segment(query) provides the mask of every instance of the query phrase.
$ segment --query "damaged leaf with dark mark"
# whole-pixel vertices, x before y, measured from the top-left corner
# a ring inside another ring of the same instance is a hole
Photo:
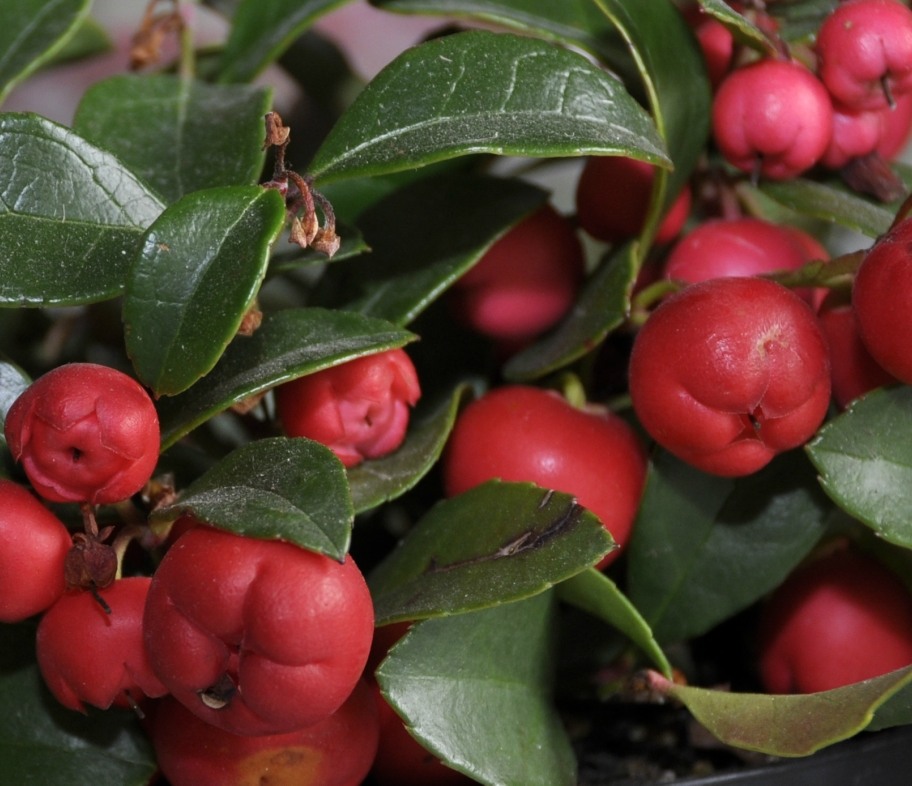
[[[579,505],[572,496],[540,488],[534,484],[491,481],[441,503],[432,508],[369,577],[378,624],[466,612],[531,597],[595,564],[616,545],[597,518]]]

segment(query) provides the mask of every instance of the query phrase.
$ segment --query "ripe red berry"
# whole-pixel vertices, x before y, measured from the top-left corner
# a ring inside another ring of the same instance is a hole
[[[58,367],[35,380],[10,407],[5,424],[5,434],[12,456],[21,463],[30,482],[41,497],[56,502],[115,503],[128,498],[140,490],[150,477],[158,460],[160,437],[157,413],[149,396],[137,381],[117,370],[92,363],[73,363]]]
[[[404,440],[412,407],[420,397],[420,386],[415,368],[407,354],[399,348],[366,356],[295,379],[275,389],[277,413],[288,436],[309,438],[328,446],[346,467],[353,467],[367,459],[379,458],[396,450]]]
[[[351,695],[335,713],[316,723],[284,734],[249,736],[235,735],[203,721],[170,696],[151,707],[149,732],[159,767],[171,786],[225,786],[229,784],[284,784],[296,786],[360,786],[369,770],[378,745],[379,719],[372,689],[362,681],[357,684]]]
[[[729,163],[740,170],[778,180],[793,178],[816,164],[827,149],[832,131],[832,103],[826,90],[814,74],[795,61],[765,59],[734,70],[720,85],[714,98],[712,110],[713,136],[722,154]]]
[[[764,608],[760,630],[759,661],[762,680],[767,691],[774,693],[809,693],[831,689],[877,676],[912,663],[912,596],[898,578],[877,561],[850,550],[841,550],[813,561],[793,573],[772,595]]]
[[[448,293],[449,302],[456,317],[472,329],[493,339],[520,342],[533,338],[556,324],[572,305],[583,279],[584,261],[582,246],[571,223],[551,206],[547,204],[518,223],[492,245],[479,261],[453,284]]]
[[[898,0],[849,0],[837,6],[821,25],[817,37],[818,73],[826,88],[836,101],[855,109],[874,109],[888,106],[897,98],[912,91],[912,11]]]
[[[139,703],[143,698],[162,696],[168,691],[151,670],[143,643],[142,621],[150,580],[147,576],[118,579],[98,593],[110,609],[105,609],[92,592],[82,591],[64,593],[42,616],[37,632],[36,649],[39,668],[48,687],[61,704],[73,710],[85,711],[84,703],[106,710],[110,706],[129,707]]]
[[[649,206],[655,177],[655,166],[631,158],[614,156],[599,156],[588,159],[577,182],[575,199],[578,220],[582,229],[595,238],[612,243],[636,237],[642,230]],[[668,243],[679,234],[689,215],[692,197],[690,187],[686,185],[672,204],[658,227],[655,239],[657,243]]]
[[[912,383],[912,346],[908,339],[912,326],[912,220],[906,219],[898,224],[878,240],[866,254],[855,276],[852,293],[852,303],[862,340],[875,361],[894,377],[906,383]]]
[[[761,468],[780,452],[800,446],[813,435],[826,414],[830,396],[830,374],[827,343],[808,304],[790,290],[770,280],[749,277],[716,278],[688,286],[659,304],[636,336],[629,365],[630,391],[635,412],[648,433],[661,445],[685,461],[705,471],[724,476],[747,475]]]
[[[517,482],[531,482],[543,487],[574,495],[581,505],[596,514],[621,548],[629,539],[645,481],[646,455],[639,438],[625,420],[605,409],[577,409],[556,393],[529,386],[512,385],[493,389],[466,407],[458,417],[443,457],[443,478],[447,495],[453,496],[493,478]],[[603,567],[618,556],[620,549],[615,549],[602,563]]]
[[[199,718],[231,733],[245,735],[280,734],[320,722],[337,710],[352,692],[365,665],[373,633],[373,605],[364,578],[349,556],[342,563],[288,543],[247,538],[199,525],[183,534],[166,553],[152,580],[144,620],[145,640],[152,668],[173,695]]]
[[[18,622],[45,610],[63,594],[65,588],[64,575],[64,564],[72,543],[71,536],[64,524],[33,495],[25,488],[9,480],[0,478],[0,622]]]
[[[706,65],[708,77],[713,88],[717,88],[721,82],[731,69],[735,51],[735,42],[732,33],[719,21],[705,12],[700,6],[691,6],[685,14],[685,18],[693,31],[701,50]]]

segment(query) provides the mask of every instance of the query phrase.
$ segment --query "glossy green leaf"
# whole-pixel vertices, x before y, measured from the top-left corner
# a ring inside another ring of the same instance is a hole
[[[403,170],[461,155],[480,153],[533,156],[575,156],[589,153],[622,154],[660,164],[667,162],[663,145],[648,114],[631,98],[619,81],[578,54],[532,38],[481,31],[469,31],[429,41],[402,53],[363,90],[328,135],[311,165],[310,172],[323,181]]]
[[[146,786],[156,771],[155,758],[147,737],[131,711],[112,709],[103,712],[92,709],[86,715],[64,708],[47,692],[35,660],[35,626],[31,624],[0,625],[0,704],[7,710],[0,715],[0,770],[4,783],[49,786],[97,786],[100,782],[122,786]]]
[[[776,56],[777,51],[772,40],[768,37],[750,20],[735,10],[723,0],[698,0],[704,11],[724,24],[741,43],[748,45],[765,55]]]
[[[118,75],[95,84],[84,95],[75,116],[73,129],[93,143],[110,151],[170,203],[193,191],[221,186],[254,184],[260,176],[265,156],[263,141],[265,136],[264,115],[271,106],[271,89],[243,85],[219,86],[166,74],[151,75]]]
[[[611,625],[625,635],[645,653],[667,678],[672,676],[672,670],[670,663],[655,639],[649,626],[634,606],[624,595],[610,578],[595,568],[591,568],[566,580],[556,587],[560,599]]]
[[[396,451],[382,458],[366,461],[348,471],[350,489],[356,512],[361,512],[378,506],[401,495],[410,489],[431,470],[441,455],[456,418],[459,406],[468,390],[467,386],[460,386],[447,398],[430,406],[419,405],[412,416],[405,441]]]
[[[827,508],[811,467],[800,450],[782,455],[758,473],[736,480],[712,476],[698,471],[664,453],[659,455],[650,472],[628,551],[628,596],[649,624],[659,642],[675,642],[699,635],[756,601],[779,584],[819,540],[824,531]]]
[[[799,178],[787,181],[771,181],[762,183],[761,188],[765,195],[800,214],[829,221],[871,237],[877,237],[888,230],[897,211],[889,206],[874,202],[858,195],[840,184],[818,182]]]
[[[128,266],[144,232],[164,207],[155,195],[111,154],[99,149],[64,127],[31,114],[6,114],[0,115],[0,278],[0,305],[42,305],[87,303],[115,297],[123,290]]]
[[[684,703],[700,723],[722,742],[743,749],[779,756],[807,756],[826,746],[850,737],[866,728],[879,707],[898,691],[912,681],[912,666],[865,681],[819,693],[782,695],[735,693],[673,684],[656,674],[652,674],[652,687]]]
[[[343,4],[347,0],[242,0],[234,11],[229,36],[222,53],[219,78],[223,82],[245,82],[251,80],[267,66],[278,58],[296,38],[302,34],[322,15]]]
[[[243,536],[287,541],[339,560],[344,559],[349,545],[354,514],[343,465],[327,447],[308,439],[276,437],[256,440],[235,450],[186,488],[175,503],[154,511],[151,522],[160,526],[188,512],[203,521]]]
[[[545,490],[532,484],[490,481],[435,505],[369,576],[378,624],[471,611],[525,598],[538,593],[596,563],[613,547],[613,541],[598,519],[578,505],[570,495]]]
[[[328,271],[318,298],[325,302],[386,319],[400,325],[408,324],[476,262],[504,232],[547,200],[547,194],[536,187],[517,180],[471,175],[454,174],[420,180],[396,191],[363,213],[358,222],[373,253]],[[427,232],[429,225],[436,231]]]
[[[909,515],[912,503],[912,444],[897,435],[907,434],[912,426],[912,386],[900,386],[872,392],[852,403],[846,411],[826,424],[805,448],[820,474],[820,483],[824,490],[840,507],[872,528],[879,536],[892,543],[912,549],[912,520]]]
[[[264,392],[278,384],[371,353],[402,346],[415,338],[414,334],[397,328],[387,322],[353,313],[310,308],[286,310],[265,315],[261,325],[251,337],[239,337],[230,344],[213,371],[184,393],[158,402],[164,449],[216,414],[248,398]]]
[[[690,29],[671,0],[595,0],[596,4],[618,28],[629,44],[632,55],[637,64],[658,131],[664,141],[674,168],[671,172],[660,168],[654,189],[654,198],[642,235],[644,242],[640,252],[645,251],[661,216],[689,178],[699,158],[704,152],[709,133],[711,109],[711,94],[702,54]]]
[[[15,85],[52,59],[74,34],[88,15],[92,0],[4,0],[0,7],[0,103],[4,100]]]
[[[491,786],[571,786],[576,783],[576,765],[567,734],[549,696],[552,677],[556,609],[551,592],[533,598],[469,614],[418,623],[392,649],[376,673],[383,695],[406,722],[412,734],[428,749],[452,767],[470,775],[474,781]]]
[[[166,209],[147,231],[141,251],[130,270],[123,307],[126,347],[139,378],[158,395],[173,395],[186,389],[212,369],[233,337],[258,291],[265,274],[270,248],[285,223],[285,202],[276,191],[255,186],[237,186],[193,192]]]
[[[532,345],[510,357],[503,369],[504,376],[511,381],[526,381],[544,376],[580,358],[592,350],[613,330],[622,324],[629,313],[631,292],[639,266],[635,245],[627,244],[613,253],[587,281],[572,310],[554,330]]]

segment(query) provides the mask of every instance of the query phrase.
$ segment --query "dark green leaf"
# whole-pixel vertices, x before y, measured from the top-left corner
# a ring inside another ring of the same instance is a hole
[[[551,593],[543,593],[533,598],[482,611],[418,623],[391,651],[376,673],[384,695],[421,743],[438,757],[482,784],[493,786],[571,786],[576,783],[576,766],[565,729],[549,698],[553,667],[555,606]]]
[[[575,156],[589,153],[626,155],[660,164],[667,162],[663,145],[647,113],[629,96],[619,81],[578,54],[532,38],[470,30],[427,42],[402,53],[363,90],[326,138],[309,169],[313,175],[326,180],[397,171],[471,153],[537,156]]]
[[[805,179],[798,178],[788,181],[768,181],[761,185],[762,192],[767,196],[800,214],[833,222],[871,237],[878,237],[890,227],[895,216],[896,210],[864,198],[839,184],[817,182]]]
[[[242,0],[234,11],[230,33],[222,54],[219,79],[223,82],[242,82],[249,81],[280,56],[296,37],[301,35],[322,15],[343,4],[347,0]]]
[[[912,445],[899,435],[906,435],[912,427],[912,386],[899,386],[894,388],[875,391],[853,402],[845,412],[828,422],[807,446],[807,452],[820,474],[820,483],[828,495],[843,509],[869,526],[880,536],[890,542],[912,549],[912,521],[909,514],[912,504]]]
[[[41,305],[86,303],[112,298],[123,290],[128,266],[145,230],[164,208],[156,196],[112,155],[92,145],[64,127],[37,116],[25,114],[0,114],[0,267],[0,305]]]
[[[517,180],[457,174],[420,180],[398,190],[362,214],[359,224],[373,253],[328,271],[318,296],[327,302],[404,325],[411,322],[461,275],[483,256],[484,252],[510,227],[545,201],[548,194],[535,187]]]
[[[415,411],[404,442],[397,451],[383,458],[364,462],[348,471],[349,484],[356,512],[362,512],[399,496],[411,488],[433,467],[440,456],[453,425],[461,402],[468,390],[468,386],[459,386],[448,399],[429,407],[419,406]]]
[[[598,562],[614,544],[596,517],[579,506],[569,495],[544,490],[532,484],[490,481],[434,506],[386,559],[371,573],[370,580],[378,625],[395,621],[471,611],[532,596]]]
[[[906,684],[879,707],[878,707],[872,720],[865,729],[869,731],[874,731],[900,725],[907,725],[912,724],[912,685]]]
[[[623,323],[629,312],[631,292],[639,266],[635,245],[629,244],[621,247],[606,260],[586,283],[572,310],[554,330],[529,347],[510,357],[503,370],[504,376],[510,380],[523,381],[541,377],[571,363],[591,351],[613,330]]]
[[[699,635],[754,602],[778,585],[818,541],[825,529],[827,505],[817,486],[814,474],[801,451],[782,455],[757,474],[736,480],[714,477],[696,470],[664,453],[653,464],[628,551],[628,595],[661,642],[673,642]]]
[[[734,693],[672,684],[657,674],[653,675],[653,687],[684,703],[699,722],[722,742],[739,748],[779,756],[807,756],[826,746],[850,737],[867,727],[877,709],[912,680],[912,666],[879,677],[820,693],[783,695]]]
[[[285,202],[276,191],[255,186],[235,186],[191,193],[166,209],[147,231],[141,252],[130,270],[124,302],[126,348],[139,378],[158,395],[172,395],[182,392],[211,370],[235,335],[264,278],[271,245],[285,224]]]
[[[384,321],[342,311],[314,309],[291,309],[266,315],[260,327],[249,337],[239,337],[231,343],[212,372],[183,394],[159,401],[163,450],[216,414],[248,398],[264,392],[278,384],[371,353],[402,346],[414,339],[414,335]]]
[[[80,26],[87,16],[91,5],[90,0],[4,0],[0,7],[0,104],[4,100],[15,85],[53,58]]]
[[[265,539],[280,539],[340,560],[344,558],[349,545],[354,514],[343,465],[330,450],[319,443],[302,438],[275,437],[256,440],[235,450],[185,489],[176,503],[156,510],[152,517],[153,524],[169,523],[185,513],[190,513],[199,519],[240,535]]]
[[[264,115],[271,107],[271,90],[239,85],[217,86],[165,74],[153,75],[118,75],[93,85],[83,97],[74,119],[74,129],[91,142],[110,151],[170,203],[193,191],[220,186],[253,184],[260,177],[264,160],[263,140],[265,136]]]
[[[114,709],[103,711],[90,710],[87,716],[64,708],[46,690],[34,658],[35,626],[30,624],[0,625],[0,705],[7,709],[0,716],[0,771],[4,782],[18,786],[97,786],[100,782],[122,786],[145,786],[156,771],[154,753],[133,712]]]

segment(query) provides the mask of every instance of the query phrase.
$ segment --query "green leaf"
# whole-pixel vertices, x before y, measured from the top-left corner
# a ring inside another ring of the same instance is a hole
[[[278,192],[256,186],[235,186],[191,193],[166,209],[147,231],[141,251],[129,272],[123,310],[127,350],[139,378],[158,395],[173,395],[183,391],[211,370],[235,335],[263,280],[271,246],[285,223],[285,204]]]
[[[533,598],[473,613],[418,623],[392,649],[376,673],[384,696],[405,721],[412,734],[434,755],[477,781],[492,786],[571,786],[576,783],[576,764],[565,730],[549,696],[553,667],[555,606],[551,593],[543,593]]]
[[[912,386],[899,386],[892,388],[874,391],[852,403],[846,411],[826,424],[805,448],[820,474],[820,483],[826,493],[843,509],[873,529],[879,536],[892,543],[912,549],[912,523],[909,513],[912,502],[912,447],[907,440],[897,436],[907,434],[912,426]]]
[[[74,34],[88,15],[91,4],[90,0],[3,0],[0,10],[0,104],[8,96],[13,87],[52,59]]]
[[[434,506],[369,576],[378,624],[475,610],[532,596],[596,563],[614,546],[612,539],[596,517],[578,505],[570,495],[545,490],[532,484],[490,481]]]
[[[877,237],[887,231],[895,217],[896,209],[864,198],[841,185],[833,183],[824,183],[797,178],[787,181],[765,182],[760,186],[763,194],[800,214],[833,222],[871,237]]]
[[[222,53],[219,77],[220,82],[245,82],[251,80],[277,58],[322,15],[344,4],[345,0],[242,0],[234,12],[229,36]]]
[[[612,331],[623,323],[629,313],[631,292],[639,266],[635,244],[627,244],[616,250],[587,281],[573,308],[556,328],[534,344],[510,357],[503,369],[504,377],[514,381],[525,381],[542,377],[586,355]]]
[[[349,545],[354,514],[343,465],[328,448],[314,441],[302,438],[273,437],[256,440],[235,450],[186,488],[175,503],[159,509],[152,514],[151,521],[158,526],[171,522],[188,512],[202,521],[243,536],[286,541],[340,560],[344,559]]]
[[[184,393],[158,402],[162,431],[163,450],[216,414],[248,398],[264,392],[278,384],[368,354],[402,346],[415,338],[414,334],[397,328],[387,322],[348,312],[310,308],[286,310],[265,315],[262,323],[251,337],[240,337],[231,343],[212,372]]]
[[[912,666],[879,677],[820,693],[783,695],[735,693],[672,684],[655,673],[651,674],[653,687],[684,703],[699,722],[721,741],[738,748],[779,756],[807,756],[826,746],[850,737],[867,727],[877,709],[899,690],[912,681]]]
[[[4,782],[17,785],[64,786],[97,786],[100,782],[122,786],[145,786],[156,772],[155,758],[147,737],[140,728],[132,711],[112,709],[103,712],[92,709],[85,715],[64,708],[46,690],[34,657],[35,626],[31,624],[9,625],[0,625],[0,704],[9,710],[0,715],[0,757]]]
[[[578,54],[532,38],[472,30],[429,41],[404,52],[386,67],[358,96],[327,137],[309,168],[313,175],[326,181],[407,169],[470,153],[534,156],[575,156],[589,153],[621,154],[663,165],[668,162],[662,144],[647,113],[629,96],[619,81]]]
[[[431,470],[440,456],[454,424],[460,404],[469,390],[468,386],[459,386],[449,397],[433,406],[419,406],[413,414],[405,441],[394,453],[379,459],[366,461],[348,471],[349,484],[356,512],[361,512],[378,506],[401,495],[410,489]]]
[[[723,0],[698,0],[704,11],[724,24],[737,39],[740,43],[748,45],[762,54],[775,57],[777,53],[776,47],[771,39],[749,19],[736,11]]]
[[[696,470],[664,453],[659,455],[650,472],[628,551],[628,595],[661,642],[675,642],[699,635],[754,602],[778,585],[813,547],[824,532],[827,507],[810,466],[800,450],[782,455],[758,473],[738,480],[715,477]]]
[[[558,595],[561,600],[574,606],[609,624],[625,635],[645,653],[667,678],[672,676],[672,670],[670,663],[655,639],[647,623],[629,600],[621,592],[613,581],[595,568],[591,568],[566,580],[557,586]]]
[[[260,176],[264,161],[264,115],[271,106],[271,89],[239,85],[225,86],[208,84],[167,74],[152,75],[118,75],[93,85],[84,95],[75,115],[74,130],[93,143],[110,151],[170,203],[193,191],[221,186],[254,184]]]
[[[408,324],[476,262],[499,237],[522,218],[544,203],[548,195],[536,187],[517,180],[462,174],[446,174],[418,181],[396,191],[362,214],[358,222],[373,253],[342,266],[335,266],[328,271],[316,296],[323,302],[385,319],[400,325]]]
[[[4,114],[0,116],[0,240],[0,305],[42,305],[90,303],[115,297],[123,290],[128,265],[142,238],[143,232],[164,208],[156,196],[111,154],[101,150],[66,128],[38,116],[26,114]]]
[[[912,724],[912,684],[906,684],[881,705],[877,709],[872,720],[865,729],[869,731],[875,731],[895,726]]]
[[[641,236],[647,242],[652,236],[662,215],[683,187],[704,150],[708,138],[711,112],[711,94],[703,56],[690,29],[671,0],[595,0],[596,4],[618,28],[630,47],[632,57],[636,61],[658,131],[664,141],[674,168],[670,171],[659,168],[650,211]],[[639,250],[644,254],[649,244],[645,241]]]

